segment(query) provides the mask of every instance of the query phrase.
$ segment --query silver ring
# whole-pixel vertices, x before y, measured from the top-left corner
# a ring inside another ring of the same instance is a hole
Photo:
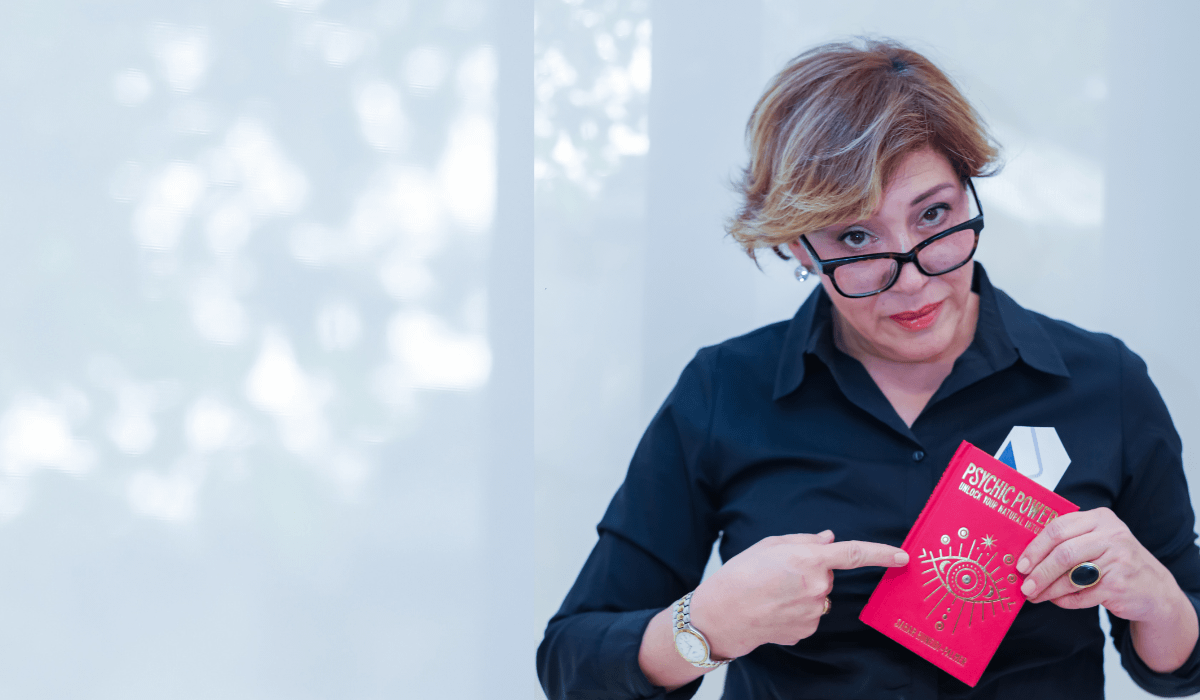
[[[830,598],[827,595],[824,600],[823,608],[821,614],[822,616],[826,615],[830,612],[832,605]]]
[[[1102,571],[1097,565],[1091,562],[1084,562],[1075,566],[1071,571],[1069,575],[1069,579],[1072,585],[1078,589],[1084,589],[1089,588],[1097,584],[1100,580],[1102,576]]]

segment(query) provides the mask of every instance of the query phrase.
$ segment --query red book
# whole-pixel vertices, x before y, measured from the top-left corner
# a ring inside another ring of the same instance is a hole
[[[888,569],[860,615],[861,620],[974,688],[1026,599],[1019,590],[1025,578],[1015,568],[1018,558],[1035,536],[1056,516],[1078,510],[1077,506],[964,441],[960,446],[901,547],[911,556],[908,566]]]

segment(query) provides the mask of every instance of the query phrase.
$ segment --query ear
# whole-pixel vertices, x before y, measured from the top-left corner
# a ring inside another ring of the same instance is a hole
[[[798,239],[788,242],[787,247],[793,258],[807,269],[811,271],[816,270],[810,257],[807,252],[801,244]]]

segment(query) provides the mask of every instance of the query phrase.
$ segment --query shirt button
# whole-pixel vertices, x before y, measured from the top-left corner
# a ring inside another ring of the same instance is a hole
[[[922,451],[918,450],[913,452],[912,457],[913,461],[919,462],[923,460],[926,454]]]

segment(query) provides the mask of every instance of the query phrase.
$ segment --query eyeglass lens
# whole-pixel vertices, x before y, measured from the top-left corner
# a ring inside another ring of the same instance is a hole
[[[840,266],[833,270],[834,281],[843,293],[853,295],[869,294],[887,288],[898,274],[899,262],[893,259],[876,259],[856,262]],[[963,264],[972,254],[975,243],[975,232],[970,229],[965,229],[933,242],[918,252],[917,261],[925,274],[934,275],[943,273]]]

